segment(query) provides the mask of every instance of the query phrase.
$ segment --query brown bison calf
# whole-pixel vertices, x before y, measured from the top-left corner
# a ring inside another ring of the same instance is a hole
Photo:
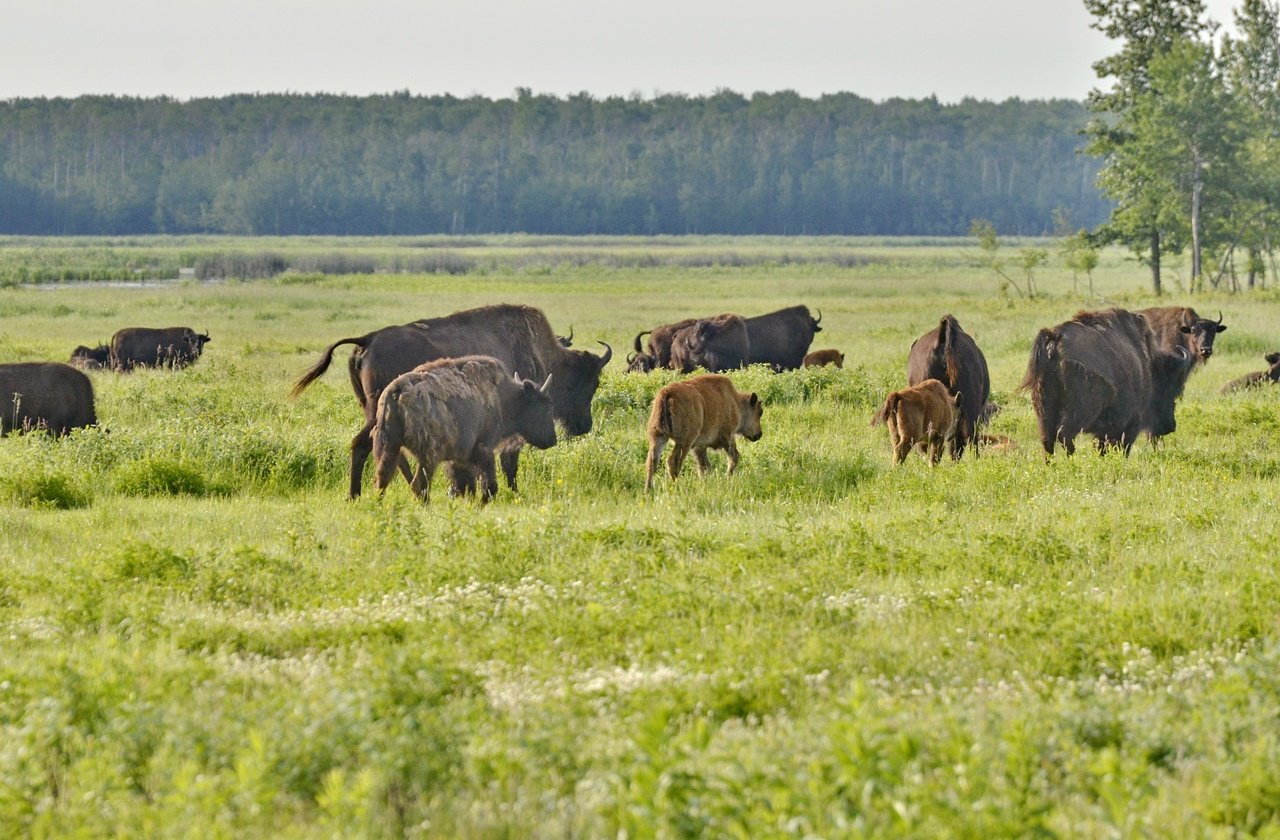
[[[936,465],[941,459],[943,450],[954,438],[958,419],[957,404],[958,394],[954,398],[943,383],[936,379],[928,379],[919,384],[891,393],[882,407],[873,419],[873,425],[886,422],[895,454],[895,464],[902,464],[913,445],[918,445],[922,453],[928,452],[931,465]]]
[[[692,448],[702,475],[708,470],[707,448],[725,449],[728,457],[728,474],[734,473],[739,456],[735,441],[736,433],[754,442],[761,437],[762,404],[757,395],[738,392],[728,377],[717,374],[706,374],[665,386],[655,396],[647,428],[649,445],[646,467],[645,491],[650,491],[662,452],[669,439],[674,445],[668,460],[668,471],[673,480],[679,475],[684,459]]]
[[[1269,366],[1268,370],[1254,372],[1231,381],[1222,387],[1219,393],[1224,394],[1275,384],[1280,381],[1280,353],[1273,352],[1265,355],[1265,360]]]
[[[557,443],[552,404],[548,391],[551,376],[542,386],[509,374],[503,363],[489,356],[466,356],[429,362],[393,379],[378,399],[375,424],[372,432],[376,488],[383,493],[398,467],[408,473],[402,461],[402,447],[419,460],[419,468],[412,484],[415,493],[426,503],[434,470],[443,461],[466,466],[480,475],[482,500],[487,502],[496,492],[495,447],[505,439],[517,434],[534,447],[545,449]]]
[[[837,368],[843,368],[844,354],[834,349],[825,349],[808,353],[804,358],[801,365],[806,368],[820,366],[833,365]]]

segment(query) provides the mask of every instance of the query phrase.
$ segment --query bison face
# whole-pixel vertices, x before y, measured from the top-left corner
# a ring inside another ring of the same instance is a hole
[[[592,430],[591,402],[598,387],[601,372],[612,356],[612,348],[601,341],[607,350],[600,358],[587,351],[568,350],[561,354],[550,384],[550,394],[556,418],[563,423],[566,431],[571,437],[588,433]]]
[[[1264,357],[1270,367],[1266,372],[1266,379],[1272,382],[1280,382],[1280,353],[1273,352],[1268,354]]]
[[[657,368],[657,360],[653,355],[645,353],[632,353],[627,356],[628,365],[626,369],[627,373],[648,373]]]
[[[749,441],[758,441],[762,435],[761,421],[763,410],[763,403],[753,391],[740,406],[740,413],[739,432]]]
[[[518,418],[516,424],[519,434],[531,445],[540,449],[550,448],[556,444],[556,432],[553,406],[549,388],[553,375],[541,387],[529,380],[520,380],[521,391]]]
[[[1189,326],[1180,326],[1180,331],[1188,336],[1188,343],[1194,358],[1206,362],[1213,353],[1213,345],[1217,334],[1227,329],[1222,323],[1222,313],[1216,322],[1209,319],[1199,319]]]

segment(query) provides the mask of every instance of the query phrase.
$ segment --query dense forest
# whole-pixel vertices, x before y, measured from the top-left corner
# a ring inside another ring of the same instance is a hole
[[[1054,209],[1064,210],[1073,223],[1092,227],[1106,219],[1111,206],[1094,185],[1102,161],[1078,153],[1089,114],[1083,103],[1064,100],[940,103],[934,99],[873,101],[848,93],[807,99],[792,92],[596,99],[586,94],[560,98],[520,90],[510,99],[440,96],[243,95],[187,101],[94,96],[71,99],[18,99],[0,102],[0,233],[95,234],[214,232],[245,234],[601,233],[616,234],[966,234],[973,219],[988,219],[1003,233],[1037,234],[1052,229]]]

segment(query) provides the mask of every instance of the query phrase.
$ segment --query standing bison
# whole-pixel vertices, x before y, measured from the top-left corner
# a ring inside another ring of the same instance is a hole
[[[645,491],[650,492],[664,447],[669,440],[674,446],[668,460],[668,472],[673,480],[678,477],[684,460],[691,449],[694,453],[701,474],[705,474],[709,466],[706,449],[711,448],[724,449],[728,456],[728,474],[734,473],[739,458],[734,435],[740,435],[753,442],[762,436],[761,421],[763,406],[757,395],[738,392],[728,377],[717,374],[706,374],[665,386],[655,396],[647,429],[649,447],[646,463]]]
[[[956,433],[959,416],[958,401],[943,382],[931,378],[890,394],[873,419],[873,426],[882,422],[887,425],[891,444],[894,449],[896,466],[903,463],[914,445],[929,458],[931,465],[936,466],[940,461],[944,448],[950,445]],[[958,458],[955,447],[951,446],[952,456]]]
[[[827,366],[830,365],[842,369],[845,356],[840,351],[833,349],[826,349],[810,352],[805,355],[802,361],[802,366],[806,368],[811,367]]]
[[[978,427],[985,419],[984,411],[990,394],[990,379],[985,357],[973,339],[960,326],[954,317],[949,314],[943,317],[937,327],[917,339],[910,348],[907,366],[908,384],[915,385],[929,379],[936,379],[944,384],[951,395],[961,397],[958,401],[959,417],[955,435],[950,439],[951,453],[955,458],[961,457],[967,445],[972,444],[976,457],[979,447]]]
[[[1172,352],[1162,349],[1144,316],[1117,308],[1104,311],[1079,313],[1070,321],[1040,331],[1034,342],[1027,371],[1020,388],[1029,390],[1039,421],[1042,444],[1047,455],[1053,455],[1056,443],[1061,443],[1069,455],[1074,453],[1074,438],[1083,431],[1095,435],[1100,452],[1118,446],[1127,455],[1140,432],[1147,432],[1154,440],[1175,430],[1175,401],[1182,391],[1194,361],[1185,347],[1175,347]]]
[[[483,356],[465,356],[431,361],[395,378],[379,396],[372,438],[375,463],[374,485],[383,494],[393,476],[405,448],[418,460],[419,468],[411,486],[425,504],[436,466],[445,461],[462,464],[480,476],[482,502],[486,502],[496,493],[495,446],[516,434],[535,447],[546,449],[557,442],[548,381],[541,386],[509,373],[499,359]]]
[[[821,311],[814,319],[805,305],[797,305],[760,316],[745,319],[749,345],[749,364],[768,364],[776,371],[799,369],[816,333],[820,331]]]
[[[670,349],[670,368],[689,374],[696,368],[701,367],[709,372],[716,373],[745,367],[749,357],[749,346],[746,323],[742,317],[731,314],[723,314],[712,318],[699,320],[674,334]]]
[[[113,335],[110,347],[110,364],[117,371],[129,371],[137,367],[162,367],[181,368],[191,364],[201,356],[204,345],[211,340],[208,334],[199,334],[189,327],[147,328],[135,327],[121,329]]]
[[[295,398],[329,368],[335,348],[348,343],[357,346],[347,362],[350,380],[366,420],[352,441],[349,497],[359,497],[363,470],[370,453],[379,397],[393,379],[421,364],[443,358],[476,355],[492,356],[512,370],[539,382],[552,376],[549,392],[555,417],[571,436],[583,434],[592,429],[591,402],[598,387],[601,371],[611,358],[612,350],[606,343],[603,356],[563,347],[541,311],[533,307],[503,304],[462,311],[449,315],[380,329],[358,337],[340,339],[328,346],[317,363],[298,380],[291,393]],[[515,490],[519,446],[504,447],[500,455],[508,486]],[[455,490],[465,487],[463,482],[455,481]]]
[[[685,319],[674,323],[663,325],[638,333],[634,341],[634,353],[628,356],[628,372],[640,372],[647,373],[660,368],[667,368],[671,367],[672,346],[677,333],[697,323],[698,319]],[[649,337],[647,345],[642,345],[642,339],[647,333]]]
[[[1178,347],[1184,347],[1191,356],[1193,368],[1207,361],[1213,353],[1215,337],[1228,328],[1223,324],[1221,311],[1217,321],[1200,317],[1193,308],[1178,306],[1168,306],[1138,310],[1137,314],[1141,315],[1148,321],[1158,346],[1166,352],[1171,352]]]
[[[97,425],[92,384],[84,373],[66,364],[51,362],[28,362],[0,365],[0,433],[7,434],[13,431],[44,430],[57,437],[78,428]]]

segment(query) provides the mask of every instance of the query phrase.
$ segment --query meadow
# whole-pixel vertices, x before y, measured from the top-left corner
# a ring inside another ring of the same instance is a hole
[[[1085,438],[1075,458],[1043,459],[1028,398],[1017,390],[1035,332],[1092,306],[1152,306],[1145,268],[1107,251],[1092,285],[1051,264],[1037,274],[1038,299],[1004,296],[967,241],[822,239],[156,240],[0,240],[0,361],[60,359],[124,326],[186,324],[213,336],[203,358],[187,371],[93,372],[101,425],[56,441],[35,434],[0,440],[0,835],[39,837],[567,837],[1280,836],[1280,494],[1280,390],[1218,396],[1218,389],[1280,347],[1280,296],[1269,288],[1239,295],[1166,295],[1225,321],[1214,358],[1188,382],[1174,434],[1125,458],[1099,455]],[[580,348],[615,347],[594,404],[594,431],[521,458],[521,494],[503,490],[488,507],[435,490],[424,508],[400,481],[384,496],[345,501],[348,443],[362,420],[345,373],[345,356],[296,402],[285,395],[328,343],[390,324],[499,301],[535,304]],[[797,302],[823,312],[814,347],[843,349],[847,368],[732,375],[766,402],[761,441],[743,444],[738,474],[687,472],[644,497],[645,422],[653,393],[675,374],[625,375],[623,357],[637,331],[691,314],[758,314]],[[950,311],[986,353],[1000,411],[990,429],[1018,447],[931,468],[916,454],[894,469],[885,431],[868,422],[888,391],[904,383],[907,347]],[[91,275],[84,265],[180,267],[197,253],[371,259],[374,273],[330,275],[298,265],[266,280],[27,286],[38,264],[52,281]],[[413,249],[474,256],[456,271],[395,262]]]

